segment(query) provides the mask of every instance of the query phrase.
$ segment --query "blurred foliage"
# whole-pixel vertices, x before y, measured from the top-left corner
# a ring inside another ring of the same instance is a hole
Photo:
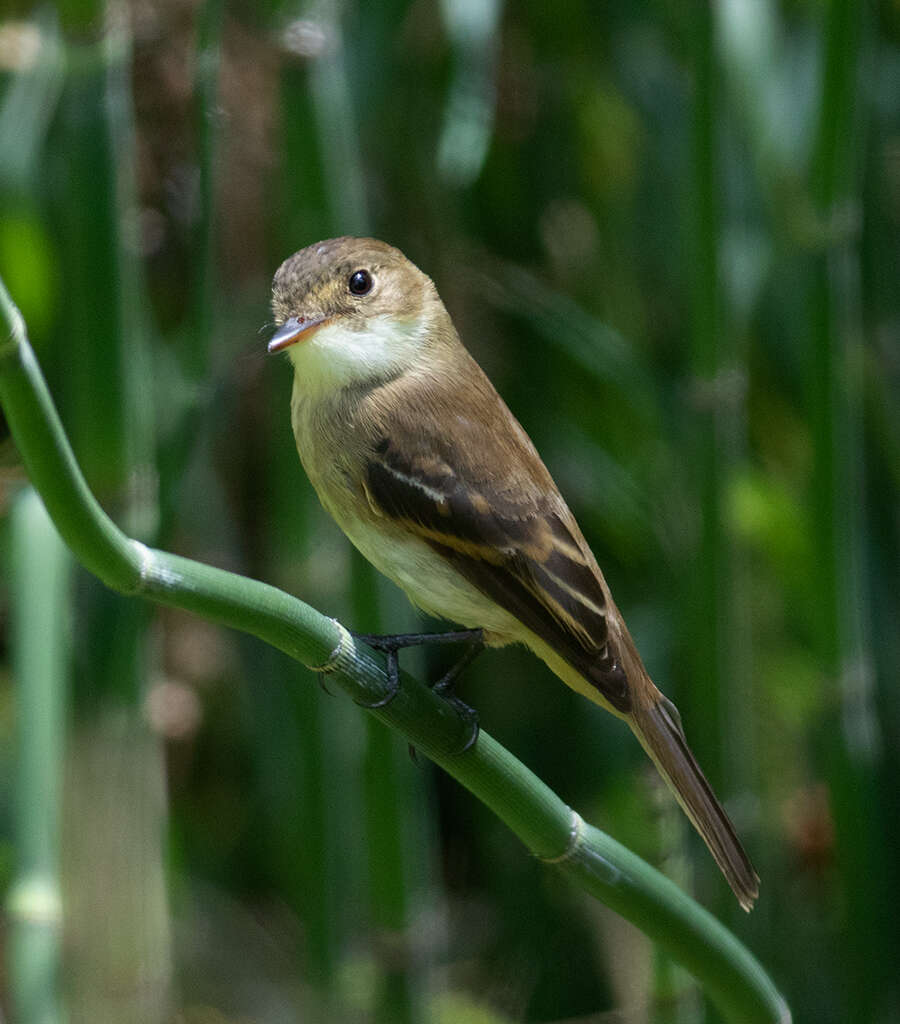
[[[884,1022],[900,1017],[896,904],[900,894],[900,288],[900,16],[895,2],[728,0],[707,4],[489,0],[80,2],[35,5],[19,0],[0,12],[0,271],[21,308],[93,488],[127,527],[170,549],[271,581],[363,629],[408,629],[417,621],[392,586],[366,576],[305,482],[289,433],[289,368],[264,356],[270,277],[283,257],[321,237],[368,231],[399,246],[434,279],[466,342],[533,437],[582,524],[659,686],[680,704],[689,738],[727,801],[763,879],[759,906],[745,919],[622,726],[565,689],[524,651],[487,652],[467,674],[462,691],[491,731],[575,807],[691,888],[744,938],[781,985],[800,1022]],[[134,614],[79,576],[72,587],[72,698],[62,856],[68,894],[63,973],[73,1021],[89,983],[93,1021],[556,1021],[621,1008],[629,1021],[689,1022],[712,1018],[689,979],[531,860],[487,810],[322,691],[282,656],[174,612]],[[12,884],[14,775],[2,774],[0,881]],[[0,736],[11,736],[16,688],[5,667],[0,675]],[[3,526],[2,653],[8,664],[9,554]],[[22,477],[13,465],[0,478],[2,509]],[[444,653],[426,652],[424,671],[439,673]],[[120,939],[137,906],[144,911],[128,942]]]

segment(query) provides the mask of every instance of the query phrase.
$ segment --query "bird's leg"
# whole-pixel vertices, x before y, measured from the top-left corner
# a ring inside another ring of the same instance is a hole
[[[484,648],[483,632],[480,628],[439,633],[417,633],[388,635],[352,633],[353,637],[369,646],[386,654],[389,689],[387,695],[373,704],[363,705],[368,708],[375,708],[384,706],[391,701],[399,689],[399,672],[398,651],[403,648],[434,643],[456,643],[471,642],[472,646],[431,688],[457,710],[461,716],[471,722],[472,732],[461,752],[465,752],[473,746],[478,736],[478,721],[477,712],[454,695],[452,691],[456,681],[462,672]]]
[[[453,697],[453,690],[459,677],[465,669],[484,649],[484,642],[478,629],[477,634],[468,650],[462,655],[438,681],[431,685],[431,689],[440,696],[448,698]]]
[[[474,642],[468,651],[436,682],[429,687],[456,710],[460,717],[470,725],[470,734],[458,753],[463,754],[474,746],[479,734],[479,721],[477,711],[454,695],[452,691],[458,678],[464,670],[484,649],[484,644],[480,630],[473,630]],[[416,765],[420,765],[415,746],[410,743],[408,747],[410,757]]]
[[[479,721],[477,711],[457,697],[453,692],[457,679],[465,669],[481,652],[484,648],[484,642],[480,630],[472,645],[454,665],[432,686],[432,690],[453,706],[463,719],[468,721],[471,732],[465,744],[459,752],[464,753],[473,747],[477,740],[479,732]]]
[[[483,641],[483,631],[479,628],[473,629],[435,633],[379,634],[364,634],[351,631],[351,635],[356,639],[377,650],[386,651],[434,643],[457,643],[471,641]]]

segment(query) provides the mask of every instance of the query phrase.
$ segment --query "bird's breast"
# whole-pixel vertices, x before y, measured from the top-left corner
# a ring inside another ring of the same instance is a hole
[[[472,628],[484,628],[490,642],[502,644],[522,640],[524,629],[517,619],[483,594],[426,542],[398,523],[376,512],[367,500],[362,481],[364,466],[361,443],[350,417],[341,417],[339,410],[308,401],[301,386],[295,382],[292,404],[292,426],[301,462],[322,504],[356,548],[383,574],[399,586],[413,603],[429,614]]]

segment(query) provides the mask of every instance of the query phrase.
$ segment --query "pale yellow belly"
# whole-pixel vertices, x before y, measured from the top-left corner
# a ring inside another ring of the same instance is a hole
[[[481,628],[485,630],[487,642],[493,645],[524,641],[527,631],[517,619],[484,595],[423,541],[377,525],[359,521],[347,522],[336,516],[338,523],[351,541],[374,566],[403,590],[412,603],[427,613],[459,624],[467,628]]]
[[[346,525],[336,516],[337,521],[352,542],[376,568],[400,587],[414,604],[431,615],[457,623],[467,628],[483,628],[487,645],[500,646],[511,643],[523,643],[545,662],[554,674],[574,690],[620,717],[624,717],[565,660],[516,618],[478,590],[425,543],[413,537],[391,536],[377,526],[361,522]]]

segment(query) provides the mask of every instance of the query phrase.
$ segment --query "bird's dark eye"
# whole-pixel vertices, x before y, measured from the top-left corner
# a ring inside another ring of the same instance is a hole
[[[348,285],[350,292],[355,295],[360,296],[367,294],[371,289],[373,285],[373,280],[371,275],[366,269],[358,269],[349,278]]]

